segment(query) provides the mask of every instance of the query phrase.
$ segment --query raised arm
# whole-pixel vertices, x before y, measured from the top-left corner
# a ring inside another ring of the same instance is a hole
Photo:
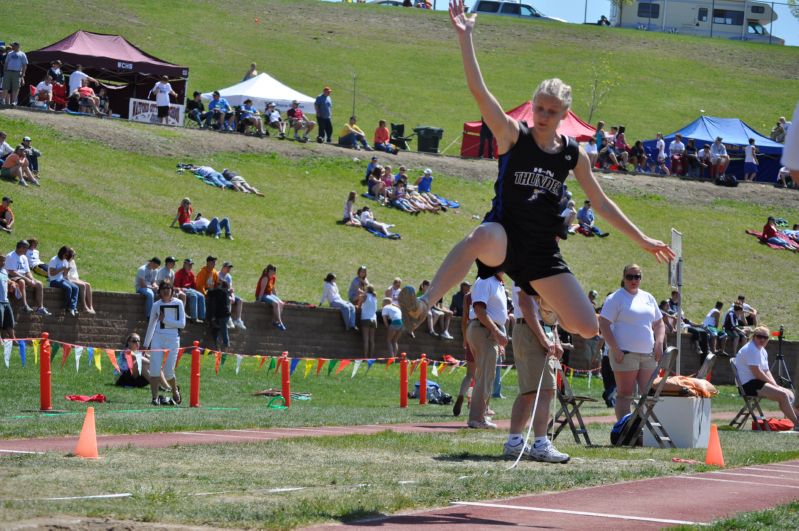
[[[673,260],[675,255],[668,245],[658,240],[653,239],[647,236],[631,222],[619,208],[604,192],[598,183],[591,170],[588,157],[582,148],[580,148],[579,160],[574,170],[575,177],[589,198],[594,209],[615,228],[623,233],[640,247],[654,256],[658,262]]]
[[[477,14],[466,15],[463,0],[450,0],[449,9],[451,23],[456,32],[460,46],[467,85],[477,103],[485,124],[490,128],[497,142],[498,153],[505,153],[515,144],[519,131],[519,127],[516,121],[505,114],[501,106],[485,85],[477,60],[472,37],[472,33],[476,22]]]

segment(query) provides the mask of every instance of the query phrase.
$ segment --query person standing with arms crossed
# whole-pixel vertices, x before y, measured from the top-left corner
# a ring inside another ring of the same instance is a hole
[[[647,236],[637,228],[605,194],[592,173],[587,155],[573,139],[557,134],[557,127],[568,112],[572,99],[571,88],[558,79],[548,79],[540,83],[533,96],[535,126],[531,128],[504,113],[501,105],[486,87],[476,58],[472,35],[477,15],[466,16],[463,0],[451,0],[449,8],[451,22],[458,36],[468,86],[486,123],[495,135],[499,154],[499,170],[492,207],[482,223],[452,249],[438,270],[427,293],[418,299],[412,287],[403,288],[399,298],[405,328],[411,331],[425,320],[432,301],[437,301],[467,274],[473,262],[477,261],[479,278],[487,278],[499,271],[506,272],[526,294],[538,293],[555,311],[563,328],[588,339],[598,334],[596,314],[583,290],[561,256],[556,237],[563,225],[559,206],[565,180],[571,170],[598,214],[659,261],[672,259],[675,255],[666,244]]]
[[[317,142],[322,144],[325,140],[328,144],[332,142],[332,100],[330,97],[332,90],[329,86],[325,86],[322,93],[316,98],[314,104],[319,127],[318,131]]]

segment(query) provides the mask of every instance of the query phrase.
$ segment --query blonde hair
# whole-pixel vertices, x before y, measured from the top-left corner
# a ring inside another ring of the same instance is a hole
[[[571,86],[566,84],[559,78],[545,79],[540,83],[533,96],[533,101],[540,94],[542,94],[553,97],[561,101],[565,108],[570,108],[572,103],[572,91]]]
[[[770,331],[768,327],[764,326],[757,326],[753,331],[753,335],[762,334],[760,335],[765,335],[770,337]]]

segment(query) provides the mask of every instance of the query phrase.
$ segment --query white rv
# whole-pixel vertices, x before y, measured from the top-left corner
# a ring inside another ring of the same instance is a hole
[[[761,42],[784,45],[784,40],[769,34],[767,27],[778,18],[770,4],[747,0],[636,0],[631,4],[619,5],[615,2],[611,2],[611,25],[637,29]]]

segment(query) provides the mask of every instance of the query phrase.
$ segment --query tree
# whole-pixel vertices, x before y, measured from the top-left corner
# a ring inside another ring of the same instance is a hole
[[[610,67],[614,62],[613,53],[607,53],[596,60],[592,63],[591,68],[592,78],[590,86],[590,99],[588,103],[589,111],[587,122],[592,123],[594,113],[597,111],[603,100],[618,84],[618,76],[615,74],[616,70]]]
[[[799,18],[799,2],[796,1],[798,0],[788,0],[788,5],[791,12],[798,20]]]

